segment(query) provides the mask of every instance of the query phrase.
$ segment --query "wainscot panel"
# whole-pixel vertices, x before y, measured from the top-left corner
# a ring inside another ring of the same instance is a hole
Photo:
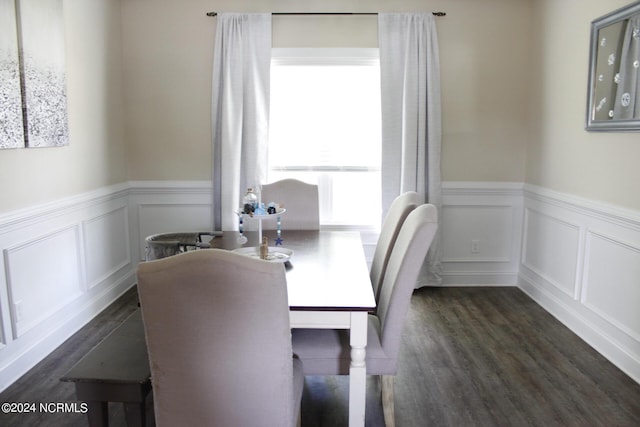
[[[526,213],[522,263],[519,276],[519,286],[536,301],[636,381],[640,383],[640,311],[638,307],[640,300],[640,213],[526,184],[524,188],[524,202]]]
[[[522,253],[522,266],[528,269],[539,277],[547,286],[552,287],[552,291],[560,291],[572,298],[578,298],[576,280],[580,232],[579,226],[562,220],[551,215],[545,214],[531,208],[525,208],[523,248]]]
[[[47,235],[31,239],[16,246],[5,249],[4,254],[13,339],[17,339],[32,329],[39,326],[63,307],[80,296],[84,289],[82,281],[83,271],[80,244],[80,228],[77,224],[64,229],[54,231]]]
[[[0,215],[0,249],[3,254],[3,261],[0,265],[0,311],[2,342],[0,353],[0,390],[4,389],[42,359],[134,284],[135,265],[131,262],[129,230],[129,189],[127,184],[121,184],[45,204]]]
[[[588,232],[587,247],[585,258],[585,272],[582,299],[584,305],[621,330],[640,343],[640,248],[637,243],[633,244],[619,239],[598,234],[594,232]]]
[[[86,248],[86,282],[89,289],[100,285],[111,277],[119,270],[131,263],[129,230],[128,205],[117,207],[113,210],[89,219],[83,222],[84,247]]]
[[[443,185],[440,235],[443,272],[443,286],[465,285],[516,286],[519,261],[522,224],[522,183],[476,182],[445,182]]]

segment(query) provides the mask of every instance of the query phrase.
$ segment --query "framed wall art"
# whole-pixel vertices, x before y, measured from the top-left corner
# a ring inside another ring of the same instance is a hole
[[[591,26],[589,82],[588,92],[586,129],[590,131],[640,131],[640,2],[636,2],[592,21]]]
[[[18,46],[18,37],[15,6],[14,0],[0,0],[0,83],[0,131],[0,149],[24,147],[23,117]]]
[[[0,0],[0,71],[3,83],[0,92],[1,113],[0,138],[0,148],[39,147],[54,147],[68,145],[69,141],[65,57],[63,0]]]

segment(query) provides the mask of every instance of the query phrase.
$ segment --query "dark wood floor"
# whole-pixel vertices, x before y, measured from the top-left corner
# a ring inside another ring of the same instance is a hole
[[[516,288],[426,288],[415,292],[405,329],[396,385],[396,424],[400,427],[417,426],[640,426],[640,386],[615,367]],[[75,362],[136,308],[137,297],[133,289],[116,302],[0,395],[0,402],[76,402],[73,385],[57,381]],[[346,426],[348,382],[346,377],[307,377],[303,396],[302,425],[306,427]],[[38,414],[0,415],[0,426],[87,426],[86,416],[82,414]],[[366,425],[383,426],[379,397],[380,389],[377,379],[371,376],[368,380]],[[124,412],[119,404],[110,406],[110,426],[124,426]],[[152,398],[147,406],[152,426]]]

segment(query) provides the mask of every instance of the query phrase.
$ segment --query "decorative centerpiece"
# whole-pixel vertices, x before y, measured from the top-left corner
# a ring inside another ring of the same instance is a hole
[[[270,202],[266,204],[259,202],[257,196],[252,188],[249,188],[242,200],[242,209],[235,210],[238,216],[240,237],[238,238],[239,244],[244,244],[248,241],[244,234],[244,217],[247,216],[252,219],[258,219],[258,231],[259,241],[262,242],[262,219],[276,219],[276,234],[275,245],[280,247],[283,243],[281,225],[281,215],[287,211],[282,206],[275,202]]]
[[[258,221],[258,234],[260,245],[256,247],[244,247],[233,250],[235,252],[248,256],[265,260],[271,262],[288,262],[293,254],[292,250],[281,247],[283,241],[282,237],[281,220],[281,215],[287,211],[282,206],[274,202],[270,202],[266,204],[259,202],[257,197],[252,188],[249,188],[242,201],[242,208],[235,211],[238,216],[240,237],[239,235],[238,242],[243,246],[248,240],[244,234],[244,223],[245,217]],[[275,247],[268,246],[268,238],[262,236],[262,221],[265,219],[272,220],[274,217],[276,221],[276,232]]]

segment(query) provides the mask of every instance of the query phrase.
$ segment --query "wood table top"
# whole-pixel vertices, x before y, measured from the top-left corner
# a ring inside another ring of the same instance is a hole
[[[290,310],[373,311],[376,305],[359,232],[283,230],[282,235],[283,242],[282,247],[294,252],[289,262],[285,263]],[[213,248],[219,248],[231,250],[236,248],[258,246],[258,232],[246,232],[245,236],[250,240],[242,246],[238,242],[239,232],[224,232],[223,237],[217,237],[210,242]],[[275,246],[276,231],[263,231],[263,236],[269,238],[269,246]]]

